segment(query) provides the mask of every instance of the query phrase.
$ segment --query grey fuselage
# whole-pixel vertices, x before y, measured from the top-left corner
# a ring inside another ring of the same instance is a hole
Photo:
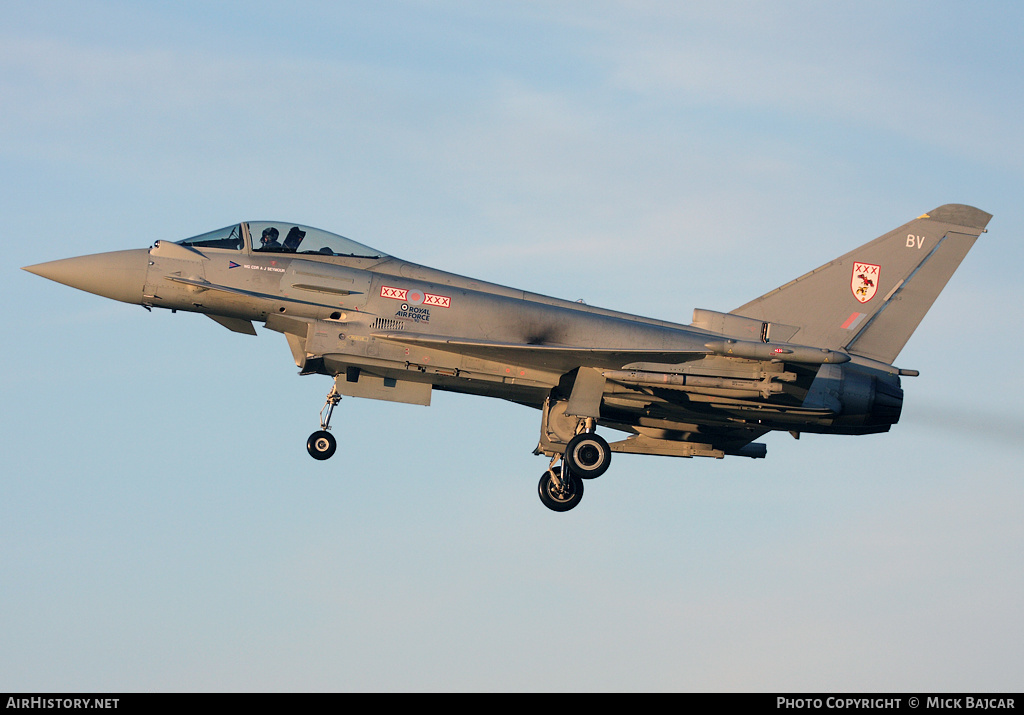
[[[334,375],[341,394],[428,405],[431,389],[497,397],[541,409],[547,400],[568,400],[579,369],[597,370],[603,377],[594,416],[600,424],[644,438],[653,447],[645,453],[721,456],[736,452],[768,430],[861,434],[888,430],[898,419],[903,396],[896,367],[857,356],[796,358],[818,349],[778,342],[646,318],[504,287],[407,262],[376,252],[368,256],[254,250],[248,224],[242,223],[230,240],[187,243],[159,242],[152,248],[81,257],[28,268],[40,275],[131,304],[204,313],[235,332],[255,334],[253,321],[285,334],[301,372]],[[699,443],[701,449],[677,452],[668,443]],[[748,319],[722,315],[727,322]]]

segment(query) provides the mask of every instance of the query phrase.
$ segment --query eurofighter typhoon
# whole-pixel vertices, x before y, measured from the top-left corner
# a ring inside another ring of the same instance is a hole
[[[332,457],[338,445],[330,430],[331,416],[342,395],[429,406],[433,389],[504,399],[540,410],[540,439],[534,453],[551,459],[539,482],[539,498],[550,510],[567,511],[580,503],[586,482],[607,472],[614,453],[686,457],[766,457],[766,445],[755,440],[772,430],[857,436],[888,431],[899,420],[903,399],[900,377],[919,374],[892,364],[992,215],[966,205],[944,205],[728,313],[696,308],[690,326],[652,319],[514,289],[407,262],[338,235],[302,225],[271,221],[244,222],[175,242],[158,239],[152,247],[82,256],[25,267],[27,271],[81,290],[144,307],[202,313],[233,332],[255,336],[254,322],[285,336],[301,375],[318,374],[333,378],[317,430],[307,439],[308,454],[321,461]],[[597,429],[623,437],[609,443]]]

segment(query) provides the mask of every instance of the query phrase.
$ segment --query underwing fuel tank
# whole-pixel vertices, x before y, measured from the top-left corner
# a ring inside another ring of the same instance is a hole
[[[841,352],[815,347],[786,344],[778,344],[728,339],[708,342],[705,347],[719,355],[757,360],[771,360],[804,363],[808,364],[841,363],[850,361],[850,356]]]

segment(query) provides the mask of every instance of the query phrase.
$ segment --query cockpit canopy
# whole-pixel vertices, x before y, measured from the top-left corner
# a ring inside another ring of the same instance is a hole
[[[245,249],[247,240],[253,252],[313,254],[327,256],[339,256],[376,259],[385,258],[386,254],[339,235],[311,227],[288,223],[259,221],[237,224],[182,240],[179,244],[196,248],[212,248],[241,251]]]

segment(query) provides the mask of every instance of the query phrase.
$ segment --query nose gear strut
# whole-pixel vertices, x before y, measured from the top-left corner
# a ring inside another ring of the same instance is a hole
[[[312,434],[307,441],[307,450],[312,457],[318,460],[325,460],[333,456],[337,448],[337,441],[330,432],[330,421],[335,407],[340,403],[342,396],[337,392],[336,385],[332,383],[332,388],[328,394],[324,405],[320,412],[320,430]]]

